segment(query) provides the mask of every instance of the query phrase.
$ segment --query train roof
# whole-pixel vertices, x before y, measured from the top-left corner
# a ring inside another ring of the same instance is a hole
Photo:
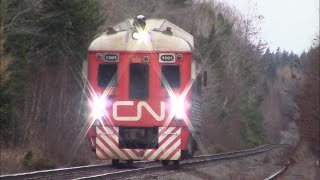
[[[127,19],[112,28],[116,31],[112,33],[105,32],[101,35],[92,42],[89,48],[89,51],[105,50],[116,51],[122,50],[127,51],[144,51],[148,50],[159,51],[186,51],[190,52],[194,47],[194,43],[193,36],[179,27],[165,19],[150,19],[146,20],[146,26],[149,30],[150,40],[149,42],[141,41],[136,40],[132,38],[132,33],[135,32],[135,28],[133,25],[133,19]],[[167,33],[167,27],[170,27],[171,29],[170,33]]]

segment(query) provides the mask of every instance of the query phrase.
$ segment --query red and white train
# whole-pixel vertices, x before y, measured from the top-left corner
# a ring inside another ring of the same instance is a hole
[[[194,45],[193,36],[174,24],[164,19],[150,19],[146,20],[144,16],[140,15],[134,19],[128,19],[113,27],[109,27],[107,31],[93,41],[88,50],[88,79],[90,87],[89,104],[89,115],[90,127],[88,133],[92,148],[98,159],[111,159],[114,165],[118,164],[120,159],[131,163],[135,160],[162,160],[163,165],[167,165],[171,161],[179,165],[179,160],[192,155],[197,147],[195,137],[199,134],[201,126],[201,94],[202,78],[198,72],[202,64],[192,59],[192,52]]]

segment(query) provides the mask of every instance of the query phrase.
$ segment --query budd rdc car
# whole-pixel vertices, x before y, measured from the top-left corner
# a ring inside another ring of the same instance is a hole
[[[107,31],[93,41],[88,50],[88,63],[87,71],[90,88],[89,97],[89,115],[90,127],[88,133],[92,148],[98,159],[112,159],[112,164],[117,165],[121,159],[131,163],[135,160],[162,160],[163,165],[167,165],[171,161],[179,165],[179,160],[192,156],[197,147],[196,138],[199,133],[201,125],[201,96],[202,76],[198,73],[201,65],[200,63],[192,59],[192,52],[194,45],[193,36],[165,19],[147,19],[140,14],[136,19],[128,19],[113,27],[109,27]]]

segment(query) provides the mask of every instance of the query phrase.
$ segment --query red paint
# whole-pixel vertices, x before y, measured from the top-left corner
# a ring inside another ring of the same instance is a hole
[[[179,64],[181,69],[180,88],[176,89],[173,89],[174,93],[180,95],[190,82],[191,78],[191,52],[174,52],[170,51],[164,52],[152,52],[148,51],[138,52],[116,51],[89,51],[88,58],[88,81],[93,91],[97,94],[101,94],[105,91],[107,91],[114,96],[108,100],[112,104],[105,109],[111,119],[103,119],[103,124],[107,126],[113,126],[117,127],[121,126],[136,127],[161,127],[167,125],[169,126],[182,127],[181,138],[181,149],[183,150],[187,148],[187,144],[190,137],[190,133],[186,123],[183,121],[179,121],[174,118],[170,121],[167,119],[170,113],[170,99],[166,96],[168,96],[167,90],[161,87],[161,64]],[[149,64],[149,99],[145,100],[133,100],[129,99],[129,66],[132,61],[135,63],[142,63]],[[110,62],[118,64],[118,86],[116,87],[104,89],[98,86],[98,68],[99,64],[108,64],[96,58],[96,53],[103,53],[111,52],[109,53],[119,53],[119,62]],[[134,101],[134,106],[122,106],[118,108],[118,116],[136,116],[137,112],[137,105],[139,101],[145,101],[154,110],[156,114],[160,114],[160,102],[162,101],[166,103],[165,120],[161,121],[157,121],[146,109],[142,108],[142,118],[137,121],[118,121],[113,118],[112,103],[116,101]],[[174,63],[159,63],[159,53],[171,53],[180,54],[184,57],[182,60],[178,60]],[[88,136],[95,139],[96,135],[94,125],[89,130]],[[190,103],[191,89],[186,96],[186,101]],[[142,62],[144,56],[149,56],[149,62]],[[177,148],[168,158],[169,160],[178,150]],[[189,116],[189,110],[187,107],[186,112],[187,116]],[[158,156],[159,157],[165,152],[161,152]],[[173,144],[177,141],[175,141],[169,144]],[[113,155],[117,153],[112,151]],[[103,144],[107,147],[110,145]],[[129,157],[125,152],[124,154]]]

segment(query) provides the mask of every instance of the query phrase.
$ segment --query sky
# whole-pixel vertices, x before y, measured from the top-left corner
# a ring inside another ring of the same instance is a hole
[[[262,39],[266,41],[271,50],[275,51],[279,47],[283,50],[292,51],[298,54],[308,50],[311,46],[313,41],[319,34],[319,0],[216,0],[218,1],[222,1],[234,6],[242,12],[245,13],[256,4],[256,11],[258,15],[262,15],[264,17],[262,20],[260,25],[261,29],[261,35]]]

